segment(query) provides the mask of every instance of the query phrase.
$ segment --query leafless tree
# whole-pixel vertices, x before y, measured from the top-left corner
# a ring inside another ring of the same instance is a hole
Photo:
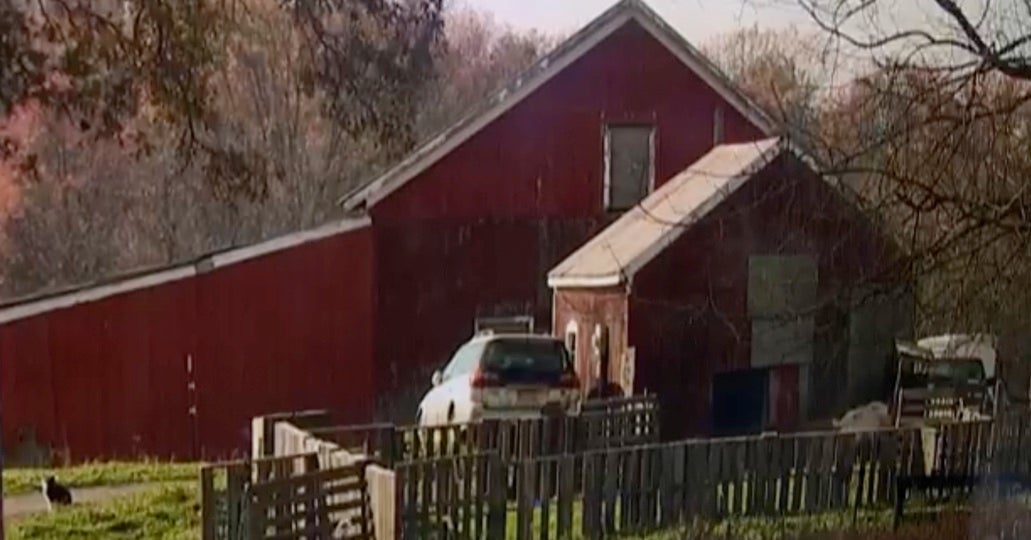
[[[1031,158],[1027,151],[1031,140],[1031,4],[1024,0],[958,2],[951,0],[892,1],[888,0],[755,0],[762,3],[790,4],[802,10],[824,35],[820,43],[824,53],[850,59],[851,82],[823,87],[818,122],[796,132],[822,159],[829,172],[846,178],[866,207],[905,248],[907,272],[917,286],[919,333],[988,331],[1004,337],[1004,354],[1025,357],[1031,352],[1027,329],[1031,323]],[[1026,373],[1015,376],[1026,383]]]
[[[446,38],[435,51],[436,63],[440,75],[426,90],[416,129],[422,137],[428,137],[452,124],[470,111],[470,104],[476,104],[530,66],[532,62],[558,44],[559,38],[534,31],[521,32],[497,23],[488,14],[466,7],[459,6],[450,8],[446,17]]]

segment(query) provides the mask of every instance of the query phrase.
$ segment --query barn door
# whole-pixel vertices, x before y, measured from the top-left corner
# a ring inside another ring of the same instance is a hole
[[[769,384],[769,369],[746,369],[714,375],[713,379],[712,398],[712,424],[714,434],[718,436],[740,435],[761,432],[766,422]]]

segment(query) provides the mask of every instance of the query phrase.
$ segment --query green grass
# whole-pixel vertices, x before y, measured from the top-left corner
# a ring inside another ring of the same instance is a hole
[[[770,539],[808,537],[815,534],[824,533],[853,531],[860,533],[890,528],[892,515],[889,511],[868,511],[859,513],[855,525],[850,512],[838,512],[801,516],[737,518],[714,522],[702,522],[674,530],[662,531],[647,535],[632,537],[641,540],[669,540],[685,538],[731,538],[743,540],[765,540]]]
[[[61,483],[75,488],[136,483],[194,480],[198,478],[200,465],[196,463],[173,463],[153,461],[143,462],[100,462],[55,469],[35,468],[16,468],[3,470],[3,495],[8,496],[38,490],[42,479],[49,475],[55,476]]]
[[[198,505],[199,497],[196,483],[171,483],[147,492],[116,499],[109,502],[74,506],[49,513],[35,514],[8,524],[6,533],[8,540],[31,539],[68,539],[77,540],[100,539],[142,539],[175,540],[197,539],[200,535]]]

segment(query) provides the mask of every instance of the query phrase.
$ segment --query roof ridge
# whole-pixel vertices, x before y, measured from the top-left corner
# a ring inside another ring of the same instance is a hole
[[[191,277],[253,259],[369,226],[371,222],[367,216],[347,216],[332,220],[310,228],[284,233],[244,245],[217,248],[197,255],[163,264],[140,267],[104,276],[92,281],[76,283],[49,289],[44,289],[12,298],[0,300],[0,325],[44,312],[102,299],[111,296]]]
[[[627,22],[636,21],[673,53],[690,69],[756,126],[769,135],[775,135],[780,129],[769,113],[739,90],[720,69],[644,0],[620,0],[607,9],[535,62],[498,91],[491,94],[455,123],[428,138],[393,166],[354,189],[336,201],[348,209],[372,206],[415,177],[496,120],[500,116],[515,106]]]

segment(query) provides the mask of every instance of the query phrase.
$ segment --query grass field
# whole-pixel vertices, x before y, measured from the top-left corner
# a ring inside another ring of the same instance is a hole
[[[200,535],[198,505],[199,495],[196,482],[174,482],[147,492],[102,503],[75,506],[50,513],[38,514],[21,519],[7,526],[6,536],[9,540],[30,539],[69,539],[76,540],[109,539],[117,540],[140,539],[175,540],[197,539]]]
[[[200,465],[195,463],[172,463],[153,461],[143,462],[101,462],[54,469],[30,468],[3,469],[3,495],[7,496],[38,490],[42,479],[49,475],[55,476],[60,482],[73,488],[108,485],[173,481],[194,480],[198,478]]]
[[[714,540],[718,539],[763,540],[785,539],[816,540],[963,540],[986,537],[980,533],[1000,524],[1018,530],[1012,538],[1031,538],[1031,512],[1025,503],[1014,507],[979,508],[973,512],[954,508],[921,517],[917,514],[898,531],[891,531],[891,512],[885,511],[861,513],[855,526],[849,513],[836,513],[775,519],[765,518],[746,518],[714,523],[702,523],[689,527],[624,538],[636,540]],[[78,540],[107,539],[120,540],[142,538],[164,540],[183,540],[199,538],[198,489],[195,482],[175,482],[144,493],[104,503],[74,507],[24,518],[8,526],[6,538],[15,540],[57,538]],[[510,519],[508,528],[511,538],[515,524]]]
[[[869,512],[861,515],[857,523],[853,524],[851,516],[845,513],[838,513],[775,519],[769,518],[753,518],[713,523],[633,537],[637,540],[711,540],[724,539],[759,540],[959,540],[990,538],[1031,538],[1031,508],[1026,503],[1013,501],[972,507],[950,506],[933,509],[926,509],[909,514],[906,521],[895,531],[892,527],[892,516],[889,511]]]

